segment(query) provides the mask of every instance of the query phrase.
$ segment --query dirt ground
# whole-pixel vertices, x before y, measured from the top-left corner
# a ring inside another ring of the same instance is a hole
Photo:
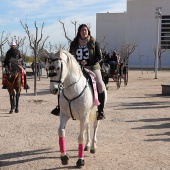
[[[85,166],[81,169],[90,170],[170,170],[170,97],[162,95],[162,84],[170,84],[170,71],[158,71],[158,79],[155,79],[155,73],[152,71],[143,71],[143,75],[140,70],[129,70],[129,81],[127,86],[122,85],[118,90],[115,83],[110,78],[108,94],[108,101],[105,108],[106,119],[100,122],[98,133],[98,149],[96,153],[92,154],[88,152],[85,153]],[[20,100],[19,113],[9,114],[10,107],[8,91],[0,88],[0,170],[52,170],[77,169],[76,167],[78,142],[79,122],[71,120],[67,123],[66,133],[67,150],[70,156],[70,160],[69,164],[65,166],[61,165],[60,158],[57,129],[59,124],[59,118],[49,113],[56,105],[57,101],[57,97],[49,93],[49,81],[46,77],[44,69],[41,81],[37,81],[37,96],[34,96],[34,83],[33,76],[28,76],[28,83],[31,88],[27,93],[22,89]],[[0,70],[0,79],[2,74]]]

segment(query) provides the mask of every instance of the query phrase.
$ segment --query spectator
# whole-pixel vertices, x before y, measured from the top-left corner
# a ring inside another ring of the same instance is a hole
[[[31,65],[31,67],[34,75],[35,69],[35,62],[33,61]]]

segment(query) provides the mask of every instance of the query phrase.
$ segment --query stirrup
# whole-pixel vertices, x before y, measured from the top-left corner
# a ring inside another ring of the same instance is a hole
[[[58,105],[56,108],[51,111],[51,115],[52,114],[56,116],[59,116],[60,114],[60,107]]]
[[[97,120],[101,120],[105,119],[105,116],[103,111],[98,111],[97,114],[98,112],[97,119]]]
[[[27,85],[23,88],[25,89],[29,89],[31,88]]]

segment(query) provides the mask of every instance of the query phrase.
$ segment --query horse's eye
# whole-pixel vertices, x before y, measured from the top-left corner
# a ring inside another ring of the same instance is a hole
[[[59,70],[61,68],[59,67],[55,70]]]

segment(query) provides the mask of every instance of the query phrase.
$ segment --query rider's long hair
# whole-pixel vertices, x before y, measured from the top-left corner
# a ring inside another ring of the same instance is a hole
[[[73,45],[75,45],[79,43],[79,38],[82,36],[80,34],[82,27],[86,27],[88,30],[88,35],[89,35],[91,40],[95,41],[95,39],[91,36],[91,32],[87,25],[85,24],[81,24],[78,29],[77,34],[73,41],[70,43]]]

